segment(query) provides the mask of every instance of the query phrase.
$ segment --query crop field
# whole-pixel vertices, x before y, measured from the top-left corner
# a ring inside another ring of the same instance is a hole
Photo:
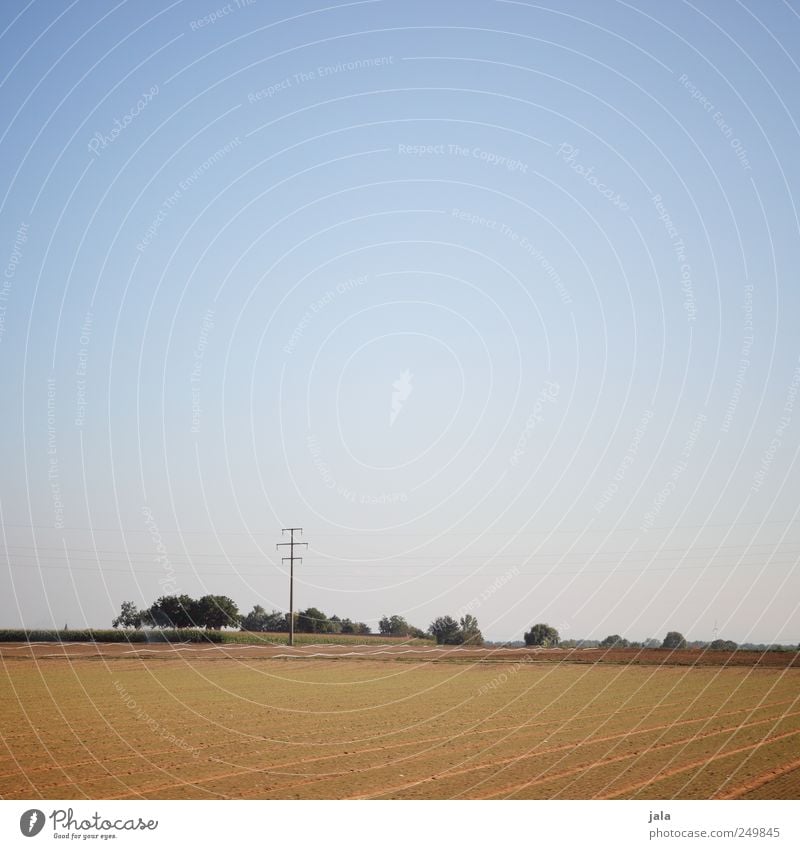
[[[251,632],[247,631],[188,629],[155,629],[147,630],[109,629],[72,631],[7,629],[0,629],[0,643],[63,643],[67,644],[79,642],[152,644],[169,643],[193,643],[279,645],[288,643],[288,634],[284,632]],[[294,644],[334,644],[367,643],[373,645],[393,645],[397,644],[434,645],[434,640],[427,638],[411,638],[373,635],[295,633]]]
[[[717,665],[551,662],[531,652],[479,658],[469,652],[403,655],[400,648],[383,654],[348,656],[348,648],[300,647],[292,657],[285,647],[260,648],[248,656],[247,647],[5,646],[0,673],[0,795],[4,798],[545,798],[797,798],[800,793],[800,674],[790,654],[781,666],[726,665],[723,654]]]

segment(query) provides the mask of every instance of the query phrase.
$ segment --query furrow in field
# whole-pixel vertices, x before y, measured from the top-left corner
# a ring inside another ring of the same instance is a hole
[[[361,757],[360,751],[355,751],[350,751],[345,755],[338,753],[297,760],[295,759],[277,764],[273,767],[265,767],[270,771],[279,769],[302,768],[305,763],[309,764],[328,761],[335,761],[343,757],[347,766],[340,771],[351,774],[354,770],[352,764],[357,763]],[[454,737],[458,738],[459,734],[447,734],[434,737],[402,742],[398,744],[388,744],[377,747],[370,747],[369,751],[385,752],[388,746],[391,748],[399,749],[419,744],[428,744],[443,741],[448,744]],[[506,730],[517,732],[524,723],[514,723],[513,725],[497,727],[489,729],[483,729],[473,730],[464,736],[492,734],[496,734]],[[263,774],[265,770],[263,763],[263,752],[261,758],[258,762],[255,768],[246,768],[242,770],[240,764],[235,771],[221,775],[216,776],[221,779],[232,777],[238,774],[255,773],[259,773]],[[147,791],[163,790],[174,788],[175,782],[171,781],[167,784],[161,784],[156,787],[148,787]],[[534,724],[540,727],[556,725],[564,726],[566,722],[561,719],[542,723]],[[106,780],[106,775],[97,777],[96,774],[86,782],[85,776],[84,779],[85,783],[91,783],[102,782]],[[145,761],[143,762],[141,771],[148,774],[152,777],[152,766]],[[650,710],[653,706],[649,705],[647,706],[632,706],[630,711],[633,712],[644,710]],[[138,770],[131,770],[129,769],[125,771],[126,779],[133,780]],[[214,744],[214,748],[218,745],[229,748],[231,745],[231,741],[224,741],[219,744]],[[622,718],[620,710],[607,712],[609,715]],[[595,721],[598,717],[597,713],[591,716],[581,718],[588,721]],[[47,787],[48,792],[53,791],[64,784],[59,784],[54,786],[52,785]],[[408,757],[412,759],[426,754],[425,753],[414,753]],[[198,765],[196,761],[189,764],[193,771],[197,770]],[[170,756],[173,752],[165,752],[167,762],[171,760]],[[204,778],[203,780],[215,780],[215,776],[210,776],[208,779]],[[141,756],[131,756],[142,762]],[[163,768],[163,759],[159,765],[159,769]],[[136,790],[132,795],[139,795],[140,791]],[[388,764],[378,764],[377,768],[385,766]],[[180,782],[178,786],[186,785],[186,782]],[[94,787],[91,792],[97,792],[98,788]],[[59,767],[55,767],[60,772],[64,773]],[[367,767],[373,770],[375,766]],[[72,780],[67,786],[72,786]],[[404,758],[400,761],[408,760],[408,758]],[[703,721],[701,718],[694,721]],[[196,782],[187,782],[191,785]],[[664,707],[667,705],[661,705],[658,707]],[[73,781],[76,776],[72,776]],[[672,725],[669,722],[667,726]],[[128,759],[125,756],[123,760]]]
[[[596,798],[607,799],[623,797],[628,798],[642,790],[656,783],[686,772],[703,767],[710,763],[725,758],[751,751],[760,747],[770,745],[790,738],[800,734],[800,729],[794,729],[771,737],[761,739],[757,742],[726,751],[673,768],[645,780],[629,784],[610,793],[604,794]]]
[[[486,728],[473,727],[460,731],[393,743],[362,749],[354,749],[348,744],[347,755],[340,752],[306,758],[294,759],[267,767],[270,771],[343,758],[349,762],[366,753],[406,748],[411,746],[464,739],[469,737],[559,726],[559,731],[567,727],[574,728],[576,724],[593,723],[600,718],[609,717],[626,721],[628,714],[668,709],[676,706],[682,702],[666,702],[658,704],[634,705],[622,711],[618,709],[589,715],[554,719],[535,723],[527,723],[524,719],[511,724]],[[166,759],[184,752],[184,747],[173,747],[152,752],[130,753],[112,758],[102,757],[102,763],[133,761],[138,762],[142,772],[153,772],[149,758],[155,755]],[[222,740],[218,742],[191,746],[192,750],[202,753],[221,748],[229,750],[237,746],[244,749],[247,756],[260,758],[258,766],[251,771],[258,773],[264,772],[263,759],[268,752],[261,751],[253,755],[253,741]],[[83,767],[97,767],[99,760],[84,760],[71,764],[56,763],[35,769],[26,769],[27,774],[56,771],[60,773],[67,769]],[[53,785],[42,781],[41,786],[49,792],[62,787],[73,787],[73,781]],[[85,785],[107,780],[107,775],[90,775],[81,779]],[[135,775],[137,770],[125,769],[125,776]],[[388,731],[386,736],[404,732],[400,729]],[[14,777],[17,772],[4,774],[0,779]],[[233,766],[229,760],[213,759]]]
[[[436,798],[492,796],[588,798],[630,792],[667,798],[708,797],[718,788],[764,797],[790,793],[800,780],[800,769],[789,769],[800,723],[793,672],[748,669],[706,670],[557,666],[528,666],[505,675],[487,665],[398,663],[393,669],[378,659],[317,658],[307,663],[276,661],[272,667],[223,660],[220,654],[206,654],[202,662],[173,651],[158,663],[118,657],[112,671],[103,663],[17,660],[0,678],[0,701],[17,700],[0,716],[0,735],[9,757],[0,758],[0,794],[10,797],[173,798]],[[136,702],[137,711],[121,700],[113,686],[120,681]]]
[[[600,760],[592,764],[586,764],[567,770],[504,786],[502,789],[478,795],[465,791],[462,795],[466,798],[474,798],[487,799],[496,798],[513,799],[540,798],[544,799],[563,798],[596,798],[594,784],[603,782],[601,778],[594,779],[598,772],[630,758],[622,755]],[[583,793],[578,789],[568,795],[560,797],[558,783],[565,779],[573,779],[577,776],[586,776],[590,787]],[[715,756],[709,753],[695,763],[684,765],[686,771],[697,769],[699,765],[708,763]],[[695,742],[692,738],[670,744],[672,747]],[[612,797],[616,798],[630,798],[623,789]],[[541,793],[530,792],[546,784],[547,790]],[[764,740],[761,738],[749,748],[755,748],[763,744]],[[649,798],[664,798],[659,794],[650,794]],[[736,754],[736,750],[725,754]],[[608,773],[613,779],[613,771]],[[654,749],[651,753],[660,754]],[[681,798],[690,798],[688,795]]]
[[[800,767],[795,769],[778,776],[756,788],[747,791],[736,798],[746,800],[751,799],[774,800],[800,800]]]
[[[258,766],[242,768],[240,764],[234,770],[204,779],[204,781],[222,780],[243,776],[262,775],[266,772],[285,778],[286,773],[280,774],[276,770],[285,770],[337,759],[344,759],[347,764],[353,764],[362,756],[375,753],[383,753],[404,748],[435,743],[448,743],[475,735],[494,734],[510,731],[518,731],[524,722],[504,726],[486,729],[470,729],[466,731],[386,744],[324,755],[291,760],[265,766],[263,762],[264,752],[253,755],[258,761]],[[155,792],[168,791],[184,785],[183,781],[151,787],[142,792]],[[527,726],[538,728],[566,724],[562,718]],[[336,772],[336,776],[357,771],[354,767],[349,766]],[[381,763],[367,768],[372,769],[395,765],[397,760],[387,763]],[[299,786],[323,779],[317,774],[308,782],[300,782]],[[586,721],[596,719],[598,715],[586,717]],[[219,760],[218,762],[233,766],[232,762]],[[614,715],[622,712],[615,710],[608,715]],[[413,754],[408,757],[413,758],[417,754]],[[408,759],[402,757],[401,762]]]
[[[787,764],[776,767],[729,790],[716,794],[714,798],[723,799],[737,799],[785,775],[800,769],[800,758]],[[797,780],[800,782],[800,775]]]
[[[590,772],[627,761],[642,754],[639,750],[605,758],[598,758],[593,761],[580,763],[566,770],[557,773],[541,772],[536,777],[476,795],[471,793],[468,798],[486,798],[507,797],[525,790],[545,784],[550,785],[549,799],[556,795],[554,784],[558,781],[580,775],[582,777]],[[734,734],[744,729],[764,725],[775,721],[775,716],[747,723],[739,724],[672,741],[660,743],[647,747],[646,754],[652,755],[681,746],[685,746],[728,734]],[[572,798],[591,798],[591,793],[584,797],[580,793],[575,793]],[[594,741],[587,741],[587,745],[592,745]],[[796,734],[800,731],[792,731],[791,734]],[[799,713],[786,716],[800,715]],[[618,735],[622,738],[627,735]]]
[[[440,770],[436,774],[430,775],[370,794],[357,794],[348,798],[376,798],[404,791],[433,781],[440,785],[455,777],[487,770],[495,770],[522,763],[532,759],[567,752],[571,752],[591,746],[628,739],[632,737],[709,721],[747,712],[751,708],[743,708],[728,712],[663,724],[633,731],[629,730],[611,735],[568,742],[558,746],[542,748],[515,755],[452,770],[448,769]],[[729,727],[669,743],[661,744],[663,748],[673,747],[693,740],[717,735],[751,725],[758,725],[775,720],[774,716],[749,723]],[[590,769],[599,765],[601,761],[583,764],[574,770],[570,770],[568,774],[576,774],[585,769]],[[636,752],[622,755],[609,762],[620,762],[636,756]],[[538,783],[549,780],[554,776],[546,777],[534,782]],[[503,791],[498,791],[495,795],[499,795]]]

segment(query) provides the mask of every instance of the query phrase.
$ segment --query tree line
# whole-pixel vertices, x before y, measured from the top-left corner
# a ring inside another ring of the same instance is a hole
[[[236,603],[228,596],[208,594],[198,599],[182,594],[162,596],[147,609],[140,611],[132,601],[122,602],[120,614],[112,622],[113,628],[198,628],[212,630],[235,628],[245,631],[282,633],[289,631],[289,614],[274,610],[267,612],[261,605],[255,605],[249,613],[241,614]],[[483,646],[484,639],[475,616],[468,614],[456,619],[448,615],[438,617],[424,630],[409,624],[403,616],[395,614],[380,618],[378,628],[379,635],[404,638],[434,638],[439,645],[458,645]],[[605,649],[624,648],[643,648],[684,649],[688,647],[685,637],[678,631],[669,631],[663,641],[648,639],[642,642],[630,641],[617,634],[609,635],[601,641],[561,641],[558,630],[546,623],[536,623],[524,635],[525,646],[570,648],[590,645]],[[334,615],[328,616],[314,606],[294,613],[294,629],[296,633],[323,634],[372,635],[370,625]],[[712,650],[735,650],[740,647],[731,640],[716,639],[702,647]]]
[[[557,629],[545,623],[538,623],[523,635],[526,646],[574,648],[575,647],[595,647],[607,649],[621,648],[644,649],[662,649],[679,650],[689,648],[686,638],[679,632],[670,630],[662,641],[651,638],[641,641],[630,641],[617,634],[608,635],[601,641],[587,641],[575,640],[561,641]],[[710,650],[734,651],[739,648],[737,642],[721,639],[717,639],[701,646]]]
[[[183,594],[162,596],[147,609],[139,610],[133,601],[123,601],[120,614],[111,621],[114,628],[197,628],[215,630],[226,628],[237,628],[244,631],[285,633],[289,631],[289,614],[274,610],[268,612],[260,605],[255,605],[249,613],[241,614],[236,603],[225,595],[207,595],[198,599]],[[409,624],[403,616],[395,614],[380,618],[378,629],[379,635],[404,638],[435,638],[438,644],[459,644],[482,645],[484,640],[475,617],[468,614],[457,621],[449,616],[439,617],[425,630]],[[294,613],[294,632],[299,633],[371,635],[373,631],[368,624],[335,615],[329,616],[314,606]]]
[[[185,594],[162,596],[145,610],[139,610],[133,601],[122,602],[120,614],[111,622],[114,628],[202,628],[219,631],[223,628],[236,628],[246,631],[269,632],[289,632],[289,615],[276,610],[268,612],[259,604],[246,614],[240,613],[237,603],[225,595],[208,595],[195,599]],[[328,617],[316,608],[310,607],[294,613],[294,630],[301,633],[354,634],[371,634],[371,629],[366,623],[342,619],[335,615]]]
[[[206,595],[197,600],[185,594],[161,597],[147,609],[139,611],[132,601],[122,601],[120,614],[111,622],[114,628],[132,628],[139,629],[145,627],[168,628],[207,628],[211,630],[219,630],[224,627],[229,627],[239,621],[238,607],[231,598],[221,595]]]

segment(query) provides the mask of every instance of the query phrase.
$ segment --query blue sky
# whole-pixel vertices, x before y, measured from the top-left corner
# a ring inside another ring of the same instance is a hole
[[[423,627],[438,614],[472,610],[489,638],[517,638],[534,621],[549,621],[566,636],[644,638],[677,628],[691,638],[797,642],[799,385],[797,160],[800,11],[796,3],[515,2],[189,3],[6,3],[2,43],[0,390],[6,402],[0,497],[3,528],[2,624],[106,626],[124,598],[147,605],[168,586],[186,593],[228,593],[243,607],[287,608],[287,579],[274,548],[284,525],[303,525],[310,545],[295,588],[297,603],[371,622],[396,611]],[[167,550],[168,567],[156,558],[158,534]]]

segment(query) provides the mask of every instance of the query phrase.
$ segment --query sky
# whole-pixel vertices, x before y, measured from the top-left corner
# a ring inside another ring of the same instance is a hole
[[[288,573],[276,548],[283,527],[302,527],[308,548],[296,569],[295,604],[370,623],[397,612],[424,629],[435,616],[474,614],[488,639],[519,639],[534,622],[549,622],[566,638],[657,637],[678,629],[689,639],[800,643],[800,490],[800,402],[798,158],[800,3],[785,2],[454,2],[64,2],[8,0],[0,22],[0,386],[4,425],[0,451],[0,626],[107,627],[125,599],[145,607],[167,592],[230,595],[241,608],[288,609]]]

